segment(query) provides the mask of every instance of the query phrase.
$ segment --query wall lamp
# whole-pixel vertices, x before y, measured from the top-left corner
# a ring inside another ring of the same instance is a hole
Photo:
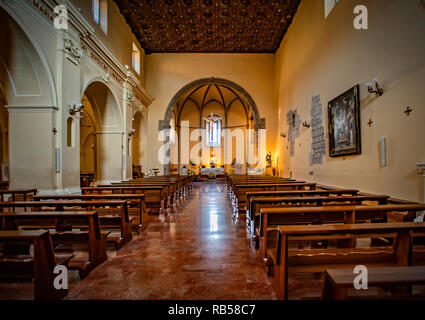
[[[70,105],[69,112],[72,116],[73,115],[77,113],[82,113],[84,108],[84,107],[85,106],[80,103],[77,104],[75,100],[74,103],[72,107],[72,109]]]
[[[309,128],[311,127],[311,124],[306,121],[308,120],[303,120],[302,123],[303,126]]]
[[[375,93],[376,96],[382,96],[384,91],[383,88],[380,88],[378,83],[378,79],[376,78],[374,78],[373,81],[369,82],[366,83],[367,87],[369,93]]]
[[[129,130],[128,135],[130,137],[134,135],[136,130],[132,128],[132,129]]]

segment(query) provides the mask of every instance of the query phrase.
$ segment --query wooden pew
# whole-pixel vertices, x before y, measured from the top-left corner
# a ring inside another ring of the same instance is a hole
[[[287,183],[251,184],[238,184],[234,186],[234,194],[235,192],[234,203],[235,213],[240,213],[244,211],[246,206],[246,193],[256,191],[278,191],[301,190],[315,190],[316,183],[302,183],[294,182],[292,183]]]
[[[145,205],[148,213],[153,213],[157,214],[161,212],[166,209],[167,203],[168,192],[166,187],[162,186],[136,185],[138,184],[117,184],[115,185],[100,185],[96,187],[81,188],[83,194],[93,194],[91,193],[106,194],[115,193],[119,192],[123,194],[144,194],[145,200]]]
[[[85,194],[77,195],[79,194],[65,195],[49,195],[35,196],[34,199],[35,201],[58,200],[65,200],[72,201],[70,200],[91,201],[95,200],[97,201],[116,200],[127,201],[128,204],[127,211],[129,215],[133,216],[133,229],[139,233],[143,226],[144,222],[148,220],[146,206],[145,198],[145,194],[135,193],[137,194]],[[107,212],[109,211],[105,209],[101,211]],[[113,214],[114,210],[108,210],[111,211]],[[134,206],[134,210],[131,208]]]
[[[106,200],[84,201],[77,200],[36,201],[0,202],[0,207],[4,212],[7,207],[9,212],[17,211],[16,208],[22,208],[24,212],[31,211],[43,211],[48,208],[52,211],[66,211],[65,207],[69,211],[78,211],[82,210],[91,211],[96,210],[99,215],[99,219],[101,227],[108,230],[119,228],[121,234],[117,235],[111,232],[108,236],[108,242],[112,243],[118,251],[124,244],[132,240],[132,222],[133,218],[130,219],[128,213],[128,204],[126,200]],[[112,207],[116,207],[119,209],[112,209]]]
[[[73,255],[68,255],[56,256],[54,251],[50,233],[46,230],[34,230],[30,231],[0,231],[0,242],[3,243],[2,255],[0,255],[0,278],[12,279],[17,278],[34,278],[34,300],[44,300],[61,299],[68,294],[68,289],[63,289],[58,290],[54,288],[54,279],[56,276],[53,269],[58,265],[68,266],[69,261],[73,258]],[[33,245],[33,257],[30,253],[30,245]],[[23,244],[25,250],[21,249]],[[19,244],[18,248],[15,247]]]
[[[228,182],[227,182],[229,194],[230,194],[231,198],[234,196],[235,190],[235,186],[238,184],[244,184],[251,183],[249,184],[272,183],[287,183],[302,182],[306,182],[304,181],[298,181],[294,179],[275,177],[254,176],[234,177],[228,176]]]
[[[376,202],[376,204],[383,205],[387,203],[389,196],[383,195],[357,196],[312,196],[296,197],[292,196],[278,197],[254,197],[250,196],[249,210],[247,210],[247,222],[248,230],[253,237],[256,229],[258,227],[260,218],[260,209],[264,208],[291,207],[307,207],[337,205],[360,205],[366,202]]]
[[[166,207],[170,207],[175,204],[177,200],[181,200],[186,197],[188,193],[191,188],[189,188],[193,180],[193,178],[189,176],[155,176],[157,177],[141,178],[125,181],[120,182],[122,183],[113,183],[112,185],[149,185],[153,186],[157,185],[166,187],[168,196],[167,195]]]
[[[256,234],[259,238],[259,253],[261,258],[267,258],[267,250],[273,238],[269,241],[268,237],[272,235],[273,229],[276,230],[277,226],[282,225],[293,225],[330,224],[341,223],[350,224],[371,221],[386,221],[387,213],[392,211],[407,212],[406,215],[425,209],[425,204],[419,204],[417,205],[370,205],[348,206],[305,207],[298,207],[264,208],[260,210],[260,225],[256,230]],[[354,242],[344,244],[347,246],[354,246]]]
[[[390,289],[391,295],[385,293],[375,296],[368,294],[363,298],[372,299],[397,299],[424,298],[424,296],[412,295],[411,288],[412,285],[421,285],[425,284],[425,266],[411,266],[409,267],[397,267],[375,268],[368,268],[368,289],[364,290],[360,290],[360,293],[369,291],[371,287],[379,287],[383,289]],[[353,269],[329,269],[325,271],[325,277],[322,294],[322,300],[345,300],[351,297],[347,296],[348,290],[354,288],[353,282],[357,274],[353,274]],[[361,295],[357,296],[350,298],[361,298]],[[400,293],[399,291],[408,291],[405,293]],[[406,289],[402,287],[408,287]]]
[[[413,257],[412,234],[425,232],[425,223],[376,223],[333,225],[294,225],[278,227],[278,245],[275,252],[271,254],[275,259],[274,276],[274,283],[279,298],[288,300],[288,272],[323,272],[327,269],[352,268],[357,265],[364,265],[369,268],[378,267],[411,266]],[[289,250],[289,241],[336,239],[352,239],[365,238],[394,237],[393,246],[364,248],[293,250]]]
[[[2,228],[11,229],[16,229],[19,227],[42,229],[50,229],[54,228],[51,233],[56,252],[69,252],[73,249],[69,245],[82,244],[88,247],[88,257],[74,257],[69,261],[69,270],[78,270],[81,279],[83,279],[95,268],[102,263],[107,260],[106,245],[107,237],[111,231],[101,231],[98,215],[96,211],[64,211],[58,212],[44,211],[42,212],[4,212],[0,213],[0,217],[2,222]],[[88,229],[86,231],[79,230],[80,228]]]
[[[25,201],[29,200],[28,196],[35,195],[38,193],[37,189],[10,189],[6,190],[0,190],[0,198],[1,202],[4,202],[4,195],[10,194],[11,196],[11,201],[21,200],[21,199],[16,199],[17,197],[22,196],[22,199],[24,201]]]
[[[303,190],[269,191],[250,191],[246,192],[246,207],[247,213],[252,212],[250,207],[251,201],[251,197],[301,197],[305,196],[309,197],[316,196],[351,196],[358,195],[359,190],[355,189],[342,189],[324,190],[320,190],[314,189],[316,190]]]

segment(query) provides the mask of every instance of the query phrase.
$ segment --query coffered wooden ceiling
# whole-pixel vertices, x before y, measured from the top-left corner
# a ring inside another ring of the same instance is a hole
[[[301,0],[115,0],[122,13],[147,54],[156,53],[175,52],[179,53],[198,52],[249,53],[272,53],[276,51],[291,22]]]

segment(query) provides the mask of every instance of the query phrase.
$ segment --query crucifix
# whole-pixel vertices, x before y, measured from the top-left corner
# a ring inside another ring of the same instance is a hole
[[[372,119],[369,119],[368,123],[369,127],[371,127],[373,123]]]
[[[212,142],[214,141],[213,136],[213,132],[214,126],[213,126],[215,122],[221,119],[221,117],[217,116],[215,116],[212,112],[211,115],[207,117],[203,118],[209,123],[209,133],[210,141]]]
[[[404,112],[407,116],[411,115],[409,114],[414,110],[412,109],[408,106]]]

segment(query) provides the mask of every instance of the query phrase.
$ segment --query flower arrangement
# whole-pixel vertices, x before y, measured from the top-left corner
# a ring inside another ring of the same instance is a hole
[[[269,152],[266,156],[267,167],[271,167],[272,165],[272,154],[270,150]]]
[[[196,162],[192,159],[191,160],[190,158],[189,163],[191,166],[196,166]]]
[[[216,176],[214,172],[209,172],[208,177],[208,179],[216,179]]]

